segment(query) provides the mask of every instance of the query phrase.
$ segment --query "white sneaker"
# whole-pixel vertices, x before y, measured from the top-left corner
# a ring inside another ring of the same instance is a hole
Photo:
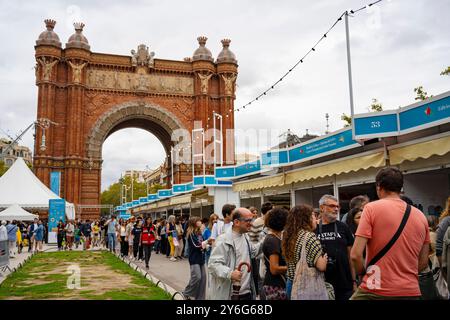
[[[177,259],[173,257],[172,257],[168,260],[173,261],[177,261]]]

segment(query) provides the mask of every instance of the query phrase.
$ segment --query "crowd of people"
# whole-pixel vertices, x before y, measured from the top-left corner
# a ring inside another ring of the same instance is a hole
[[[8,241],[9,253],[9,258],[14,259],[16,255],[22,253],[24,247],[28,247],[28,252],[38,252],[43,250],[43,244],[46,238],[47,231],[43,222],[36,218],[32,223],[28,223],[14,220],[10,221],[2,220],[0,227],[0,241]]]
[[[239,208],[232,204],[225,204],[222,209],[222,220],[214,212],[209,218],[172,216],[155,220],[134,216],[127,220],[112,218],[96,221],[71,221],[58,223],[57,240],[59,250],[70,250],[81,245],[83,250],[102,247],[133,260],[143,260],[148,270],[152,252],[166,256],[169,263],[187,259],[190,266],[190,280],[183,292],[187,299],[260,300],[347,300],[376,299],[450,299],[447,284],[447,249],[450,244],[450,196],[440,217],[427,216],[414,206],[412,201],[403,193],[403,175],[398,169],[390,167],[379,170],[375,180],[378,200],[372,201],[365,195],[356,196],[350,202],[350,210],[340,218],[340,204],[336,197],[326,194],[321,197],[315,208],[302,203],[291,208],[274,206],[269,202],[262,204],[260,214],[255,207]],[[30,239],[30,249],[41,250],[44,231],[41,221],[36,220],[28,226],[19,223],[3,221],[0,230],[0,240],[6,237],[10,243],[11,257],[15,256],[16,249],[20,251],[24,238]]]
[[[450,196],[439,218],[427,216],[414,206],[411,200],[403,194],[403,174],[396,168],[389,167],[380,170],[376,177],[376,189],[379,200],[372,201],[365,195],[354,197],[350,203],[350,210],[340,219],[340,207],[338,199],[332,195],[322,195],[316,209],[308,205],[297,205],[291,208],[275,207],[270,203],[264,203],[259,214],[255,208],[237,208],[229,203],[223,207],[221,221],[214,213],[209,219],[201,220],[197,217],[190,217],[187,232],[187,243],[191,275],[189,283],[183,293],[188,299],[255,300],[300,300],[449,299],[446,258],[450,241]]]

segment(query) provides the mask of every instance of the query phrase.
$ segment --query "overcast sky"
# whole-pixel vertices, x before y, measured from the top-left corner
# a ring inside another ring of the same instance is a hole
[[[365,0],[291,1],[244,0],[228,1],[195,0],[187,1],[12,1],[0,0],[0,136],[15,135],[35,120],[37,103],[37,89],[34,82],[34,47],[36,38],[45,28],[43,20],[50,17],[58,21],[55,30],[64,45],[73,31],[73,21],[83,21],[86,25],[84,32],[90,43],[92,51],[127,55],[141,43],[149,45],[156,58],[181,60],[191,55],[198,46],[197,35],[208,36],[207,46],[216,58],[221,49],[220,40],[226,37],[232,40],[230,48],[237,56],[239,67],[236,107],[243,105],[269,86],[290,68],[321,36],[344,10],[358,8],[370,2]],[[428,93],[436,95],[450,89],[450,78],[438,75],[450,62],[450,0],[385,0],[369,11],[365,10],[350,19],[351,48],[354,85],[355,109],[357,113],[366,112],[372,98],[378,98],[387,110],[414,103],[414,87],[422,84]],[[349,102],[344,23],[339,23],[314,52],[269,95],[235,115],[237,129],[272,129],[282,131],[289,129],[302,136],[308,128],[310,133],[321,134],[325,132],[325,112],[330,114],[330,131],[342,128],[341,113],[349,113]],[[103,189],[119,177],[121,172],[127,169],[141,169],[158,167],[165,157],[162,145],[153,135],[138,129],[125,129],[111,135],[104,143]],[[21,142],[33,150],[33,138],[30,130]],[[241,144],[238,151],[245,151]],[[251,151],[262,146],[253,146]]]

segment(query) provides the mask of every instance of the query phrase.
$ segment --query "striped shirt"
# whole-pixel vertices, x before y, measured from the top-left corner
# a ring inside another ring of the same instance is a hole
[[[298,232],[297,240],[295,245],[295,249],[294,260],[287,263],[288,267],[287,276],[288,279],[293,281],[295,276],[296,265],[300,259],[302,242],[305,236],[307,237],[305,246],[306,248],[306,257],[307,263],[309,267],[314,267],[318,259],[322,254],[322,248],[319,240],[313,232],[306,231],[302,229]]]
[[[260,218],[255,219],[253,223],[252,224],[250,231],[248,232],[249,238],[252,243],[256,244],[258,243],[260,239],[261,233],[264,227],[264,221],[263,217],[258,217]]]

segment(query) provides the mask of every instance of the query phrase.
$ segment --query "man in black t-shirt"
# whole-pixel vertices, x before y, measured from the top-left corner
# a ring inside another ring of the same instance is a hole
[[[337,200],[334,196],[328,195],[324,195],[319,201],[321,215],[321,219],[317,226],[316,233],[322,245],[324,251],[328,256],[327,268],[325,274],[326,282],[332,283],[335,293],[336,300],[348,300],[357,288],[355,273],[350,263],[350,251],[353,245],[354,238],[348,226],[338,220],[339,205]]]

